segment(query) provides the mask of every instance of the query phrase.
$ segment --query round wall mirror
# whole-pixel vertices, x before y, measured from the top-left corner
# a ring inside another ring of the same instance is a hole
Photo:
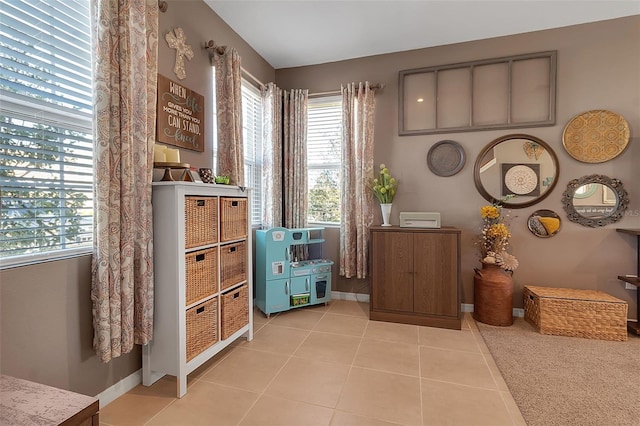
[[[548,238],[554,236],[559,232],[561,225],[561,220],[558,214],[551,210],[545,209],[534,211],[529,217],[527,223],[528,229],[536,236],[542,238]]]
[[[619,179],[613,179],[603,175],[589,175],[570,181],[563,195],[562,201],[564,210],[571,221],[590,227],[604,226],[618,221],[623,217],[629,201],[627,193]]]
[[[541,201],[549,195],[556,184],[559,174],[559,164],[555,153],[548,144],[536,137],[524,134],[511,134],[496,139],[490,143],[481,151],[476,160],[474,168],[474,179],[476,187],[482,196],[491,203],[500,202],[504,206],[510,208],[522,208],[531,206]],[[502,202],[507,196],[513,196],[508,201]]]

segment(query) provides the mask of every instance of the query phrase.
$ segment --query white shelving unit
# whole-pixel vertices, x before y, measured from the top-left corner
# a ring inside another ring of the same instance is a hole
[[[185,182],[153,182],[153,192],[155,304],[154,309],[154,332],[152,341],[143,347],[143,384],[148,387],[167,374],[177,377],[177,397],[185,396],[187,389],[187,375],[239,338],[244,336],[248,341],[253,339],[253,323],[251,267],[252,263],[251,224],[249,209],[249,189],[242,190],[238,187],[232,186]],[[215,247],[215,291],[187,305],[187,266],[186,255]],[[216,300],[217,306],[214,329],[216,341],[189,360],[187,354],[187,325],[187,310],[201,306],[212,299]],[[186,247],[186,217],[187,201],[195,198],[202,198],[202,202],[213,202],[217,208],[215,222],[215,242],[189,248]],[[222,340],[223,314],[223,300],[233,300],[241,291],[247,293],[248,323]],[[237,245],[244,244],[245,279],[222,289],[220,284],[223,280],[222,254],[227,246]],[[241,227],[237,238],[222,235],[225,217],[220,204],[229,205],[228,200],[236,200],[232,203],[245,209],[246,233]]]

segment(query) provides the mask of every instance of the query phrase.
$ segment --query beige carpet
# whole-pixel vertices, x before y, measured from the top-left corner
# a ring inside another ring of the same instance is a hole
[[[522,414],[529,426],[576,425],[584,426],[589,425],[605,426],[640,425],[640,337],[630,334],[627,342],[614,342],[540,334],[522,318],[516,318],[512,327],[497,327],[478,323],[478,327]]]

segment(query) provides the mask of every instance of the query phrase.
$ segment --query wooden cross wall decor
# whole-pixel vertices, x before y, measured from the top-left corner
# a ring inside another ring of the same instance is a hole
[[[182,28],[176,28],[172,31],[169,32],[164,36],[170,48],[176,49],[176,57],[174,69],[174,72],[179,79],[183,80],[186,76],[184,57],[190,60],[194,57],[194,53],[190,45],[186,45],[186,37]]]

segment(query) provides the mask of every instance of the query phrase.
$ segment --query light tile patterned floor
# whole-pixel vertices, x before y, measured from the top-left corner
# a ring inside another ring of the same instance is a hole
[[[181,399],[175,398],[175,378],[166,376],[151,387],[139,386],[100,410],[101,425],[212,425],[301,426],[324,425],[346,426],[411,425],[526,425],[470,314],[465,315],[461,331],[373,321],[368,321],[368,303],[334,300],[327,306],[313,306],[273,315],[268,319],[256,309],[254,317],[254,339],[250,342],[241,339],[188,377],[188,393]]]

